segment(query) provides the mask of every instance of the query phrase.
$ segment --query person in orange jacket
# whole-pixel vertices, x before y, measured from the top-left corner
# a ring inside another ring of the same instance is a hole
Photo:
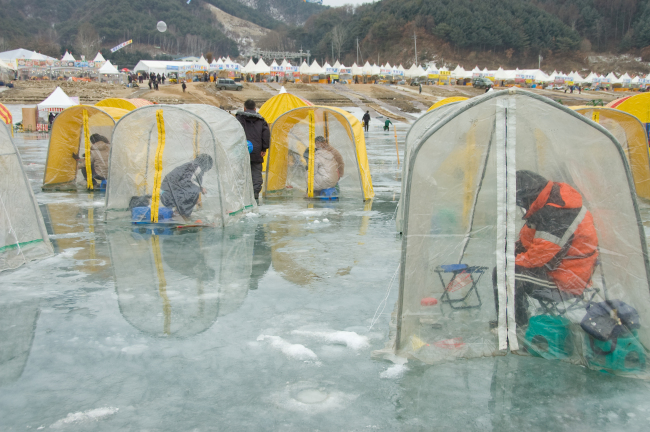
[[[535,172],[520,169],[516,174],[517,187],[516,196],[517,205],[526,211],[523,217],[525,223],[521,230],[515,249],[515,316],[517,325],[522,326],[528,324],[527,296],[536,291],[545,292],[545,297],[560,300],[580,294],[591,284],[591,279],[598,257],[598,239],[592,215],[583,204],[582,195],[568,184],[550,181]],[[495,303],[497,299],[495,270],[493,277],[495,289]]]

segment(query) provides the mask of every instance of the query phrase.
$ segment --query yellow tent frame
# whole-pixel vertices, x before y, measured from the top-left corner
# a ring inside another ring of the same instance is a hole
[[[637,195],[642,198],[650,200],[650,156],[648,150],[648,139],[644,125],[634,116],[626,112],[611,108],[601,107],[589,107],[587,108],[578,108],[575,111],[591,119],[605,128],[617,139],[623,148],[625,154],[631,169],[635,185]]]
[[[458,102],[470,99],[466,97],[462,97],[456,96],[454,97],[448,97],[437,102],[432,105],[427,111],[430,111],[435,109],[446,104],[454,102]]]
[[[335,121],[344,127],[350,139],[354,144],[359,173],[360,181],[363,191],[364,201],[374,198],[374,193],[368,160],[363,127],[357,118],[348,112],[338,108],[322,106],[308,106],[293,109],[278,117],[271,127],[271,142],[268,155],[263,195],[268,197],[267,192],[285,190],[287,182],[288,167],[287,163],[288,151],[288,136],[292,128],[299,123],[305,121],[309,121],[310,136],[309,145],[310,153],[313,153],[315,124],[324,121],[330,122]],[[313,192],[312,188],[307,189]]]
[[[77,161],[73,159],[72,153],[80,153],[80,145],[84,132],[84,123],[90,128],[105,127],[107,131],[107,138],[115,125],[116,120],[129,112],[118,108],[101,108],[83,105],[78,105],[66,109],[55,118],[52,128],[49,143],[42,190],[76,190]],[[87,120],[84,122],[84,112],[87,112]]]
[[[627,98],[614,107],[616,109],[628,113],[635,116],[643,123],[650,123],[650,93],[641,93]]]

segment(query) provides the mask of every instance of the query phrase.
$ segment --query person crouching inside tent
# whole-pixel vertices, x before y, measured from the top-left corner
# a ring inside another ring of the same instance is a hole
[[[527,295],[536,298],[544,298],[558,303],[581,295],[590,284],[598,257],[598,238],[591,213],[583,206],[581,194],[566,183],[549,181],[537,173],[520,169],[516,174],[516,204],[526,212],[523,218],[525,222],[515,247],[515,318],[518,327],[528,325]],[[498,315],[498,306],[495,269],[493,275],[495,302]]]
[[[91,169],[94,189],[100,187],[101,183],[107,179],[108,173],[108,164],[110,152],[110,145],[108,139],[102,135],[95,133],[90,136],[90,141],[91,145],[90,149]],[[85,159],[85,153],[81,159],[77,153],[73,153],[72,156],[78,163],[78,168],[82,173],[85,180],[87,180],[87,173]]]
[[[315,194],[319,195],[321,191],[336,187],[340,178],[344,175],[344,161],[341,155],[335,148],[331,146],[323,136],[318,136],[315,140],[313,189]],[[306,169],[309,170],[309,149],[307,148],[303,155],[307,163]]]
[[[165,207],[174,208],[187,222],[190,218],[194,208],[198,203],[201,193],[206,194],[207,192],[202,186],[203,175],[213,167],[213,158],[206,154],[198,154],[194,161],[186,163],[177,167],[167,174],[164,178],[161,185],[160,200]]]

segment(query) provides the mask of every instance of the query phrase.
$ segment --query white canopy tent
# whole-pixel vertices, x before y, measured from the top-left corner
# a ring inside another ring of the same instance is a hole
[[[353,64],[351,68],[351,73],[354,77],[355,76],[363,75],[363,68],[357,65],[355,61]]]
[[[5,62],[9,62],[13,63],[17,59],[25,59],[48,60],[57,60],[57,59],[32,51],[20,48],[18,49],[2,52],[0,54],[0,60],[4,60]]]
[[[96,62],[102,62],[106,61],[104,57],[102,56],[101,52],[98,52],[93,61]]]
[[[74,106],[79,104],[74,101],[58,86],[52,93],[52,94],[37,106],[40,111],[57,112],[61,112],[67,108]]]
[[[367,76],[371,76],[373,73],[373,68],[369,63],[367,60],[366,62],[362,68],[362,75]]]
[[[115,75],[120,73],[116,67],[109,60],[98,70],[99,74],[110,75]]]

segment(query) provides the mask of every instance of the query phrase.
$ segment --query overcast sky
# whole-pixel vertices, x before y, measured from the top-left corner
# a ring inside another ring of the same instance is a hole
[[[358,5],[364,3],[370,3],[374,1],[372,0],[324,0],[323,3],[325,5],[335,7],[342,6],[346,4],[351,4]]]

